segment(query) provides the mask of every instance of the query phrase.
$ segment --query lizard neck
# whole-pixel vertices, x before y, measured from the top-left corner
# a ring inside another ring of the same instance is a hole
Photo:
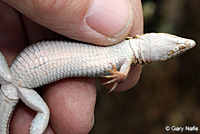
[[[150,52],[147,50],[143,50],[144,47],[139,47],[142,45],[140,44],[145,44],[145,40],[143,41],[139,40],[139,41],[135,38],[131,39],[129,39],[129,43],[131,48],[133,52],[134,58],[133,57],[133,62],[134,66],[136,64],[141,64],[141,65],[145,63],[147,64],[151,62],[151,61],[145,58],[146,57],[150,56],[150,53],[143,53],[146,52]],[[148,46],[146,46],[147,48],[145,49],[149,49]]]

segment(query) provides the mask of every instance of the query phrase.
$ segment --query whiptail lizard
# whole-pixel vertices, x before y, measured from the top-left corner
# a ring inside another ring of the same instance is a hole
[[[133,38],[131,37],[115,45],[107,47],[96,46],[82,43],[77,43],[61,41],[43,41],[29,46],[22,51],[14,60],[11,65],[10,70],[5,59],[0,51],[0,82],[1,86],[0,93],[0,134],[9,134],[9,126],[11,115],[19,99],[20,99],[30,108],[37,112],[37,114],[33,120],[30,129],[30,134],[40,134],[44,132],[48,124],[50,112],[48,107],[44,101],[40,96],[33,88],[39,87],[64,78],[73,77],[104,77],[112,79],[104,84],[108,84],[113,83],[113,87],[111,91],[116,87],[118,83],[125,80],[130,68],[131,64],[135,65],[136,64],[149,63],[155,61],[164,61],[194,47],[196,43],[193,40],[182,38],[168,34],[158,33],[160,34],[152,33],[149,34],[139,35]],[[110,71],[111,75],[108,75]]]

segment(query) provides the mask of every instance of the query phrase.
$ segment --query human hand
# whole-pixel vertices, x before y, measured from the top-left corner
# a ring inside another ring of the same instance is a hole
[[[0,12],[1,10],[0,19],[0,38],[1,36],[0,45],[1,50],[10,64],[13,59],[25,46],[46,38],[57,38],[60,36],[52,32],[53,31],[73,39],[96,44],[103,45],[107,44],[109,45],[114,44],[122,40],[130,33],[130,37],[136,34],[142,34],[143,29],[142,10],[140,0],[131,0],[129,5],[127,0],[117,0],[119,1],[109,0],[105,1],[101,0],[98,5],[98,0],[91,1],[74,1],[70,0],[54,1],[55,0],[42,1],[34,0],[28,1],[14,0],[16,1],[8,0],[4,2],[9,3],[10,7],[1,1],[0,4]],[[91,78],[69,78],[43,87],[43,97],[50,109],[51,113],[51,117],[49,125],[45,133],[87,133],[92,129],[94,118],[93,112],[96,99],[95,80]],[[32,110],[28,109],[24,104],[20,103],[17,107],[12,119],[10,130],[10,133],[18,133],[23,134],[27,133],[31,122],[35,114]],[[139,78],[141,70],[141,66],[134,66],[129,73],[129,75],[126,81],[118,86],[115,91],[124,91],[134,86],[137,82]],[[27,19],[25,16],[18,14],[11,6],[24,14],[32,20]],[[34,21],[42,26],[35,24],[30,20]],[[52,30],[50,31],[44,28],[45,27]]]

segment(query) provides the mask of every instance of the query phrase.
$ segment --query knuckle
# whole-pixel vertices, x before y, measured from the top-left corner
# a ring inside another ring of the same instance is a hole
[[[34,8],[36,12],[36,13],[49,14],[54,12],[58,10],[59,9],[59,5],[57,4],[57,0],[33,0],[32,3]]]

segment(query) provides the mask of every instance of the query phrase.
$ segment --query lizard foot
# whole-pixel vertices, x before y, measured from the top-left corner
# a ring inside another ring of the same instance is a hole
[[[105,69],[113,75],[109,75],[103,76],[101,77],[107,78],[111,78],[113,79],[108,81],[104,83],[102,84],[104,85],[114,83],[112,88],[111,88],[109,92],[113,91],[116,87],[118,83],[124,81],[126,78],[126,74],[123,73],[118,71],[117,70],[115,65],[111,64],[113,69],[112,70],[110,69]]]

